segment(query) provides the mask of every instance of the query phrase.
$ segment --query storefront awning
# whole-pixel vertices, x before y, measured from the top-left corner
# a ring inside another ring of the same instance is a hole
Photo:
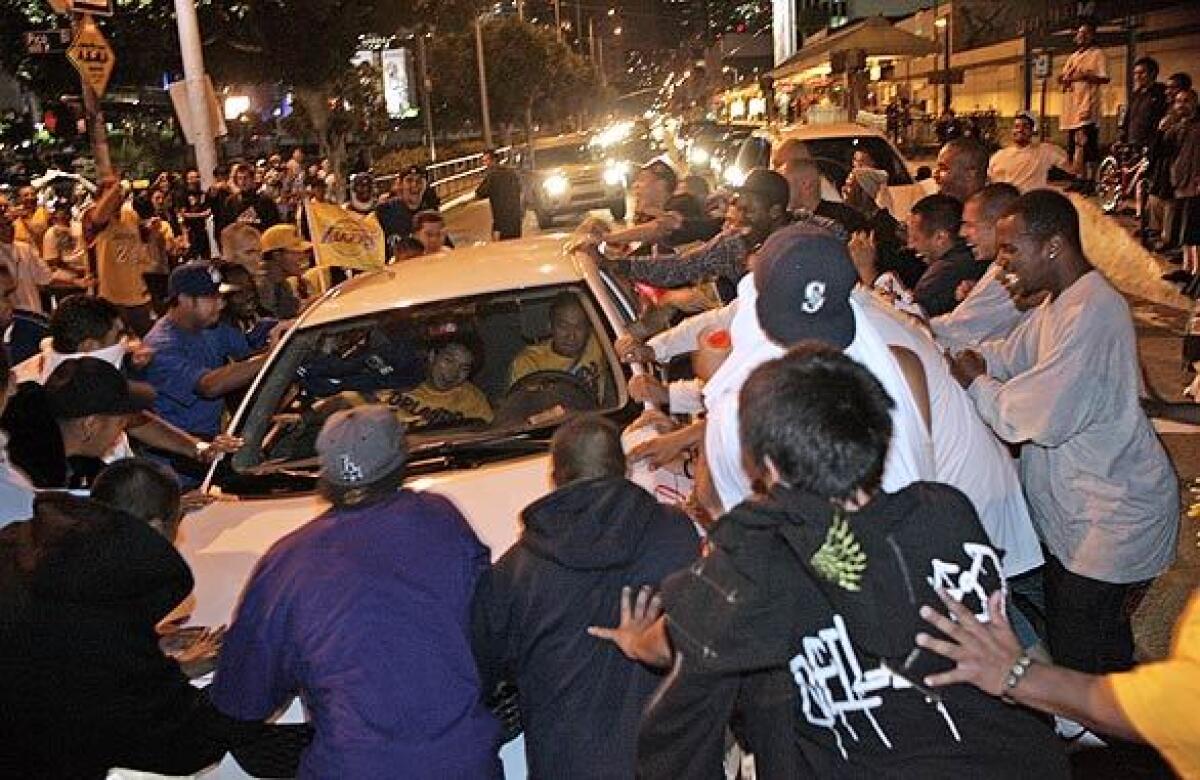
[[[837,31],[810,37],[799,52],[774,69],[770,74],[777,79],[793,75],[828,62],[835,53],[862,50],[866,56],[886,58],[897,57],[924,56],[937,53],[940,49],[934,40],[916,35],[895,27],[881,16],[873,16]]]

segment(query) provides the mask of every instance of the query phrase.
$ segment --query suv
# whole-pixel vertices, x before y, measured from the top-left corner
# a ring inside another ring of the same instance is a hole
[[[551,229],[556,217],[566,214],[579,214],[595,209],[608,209],[615,220],[624,220],[626,213],[627,182],[630,171],[629,162],[609,158],[603,146],[591,143],[586,135],[581,134],[536,142],[531,150],[525,149],[518,154],[519,166],[522,171],[526,206],[535,212],[539,229]]]

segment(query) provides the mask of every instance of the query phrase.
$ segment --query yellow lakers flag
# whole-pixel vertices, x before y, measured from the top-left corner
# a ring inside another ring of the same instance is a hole
[[[385,235],[374,214],[364,218],[337,205],[308,202],[305,207],[317,263],[321,266],[335,266],[363,270],[374,270],[384,267],[386,259]]]

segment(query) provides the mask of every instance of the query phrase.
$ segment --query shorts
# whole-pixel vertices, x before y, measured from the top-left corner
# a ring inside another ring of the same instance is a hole
[[[1084,150],[1084,162],[1091,163],[1099,162],[1100,157],[1098,124],[1090,123],[1077,128],[1067,131],[1067,153],[1069,159],[1074,159],[1076,147],[1076,135],[1078,131],[1084,131],[1086,135],[1086,144]]]

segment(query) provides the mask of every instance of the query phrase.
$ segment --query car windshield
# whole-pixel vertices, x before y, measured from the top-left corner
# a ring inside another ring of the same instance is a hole
[[[570,165],[588,164],[594,160],[593,150],[586,144],[574,144],[538,149],[534,149],[532,156],[534,168],[540,170]]]
[[[610,345],[614,336],[591,295],[582,284],[495,293],[373,313],[367,316],[308,327],[295,332],[269,366],[237,431],[246,443],[229,464],[233,483],[244,482],[248,491],[258,490],[248,478],[283,475],[292,478],[316,476],[316,438],[325,420],[337,411],[369,403],[387,404],[407,424],[411,464],[426,456],[452,462],[456,453],[487,451],[499,457],[531,451],[528,444],[545,441],[556,426],[574,412],[617,410],[626,404],[624,382]]]

